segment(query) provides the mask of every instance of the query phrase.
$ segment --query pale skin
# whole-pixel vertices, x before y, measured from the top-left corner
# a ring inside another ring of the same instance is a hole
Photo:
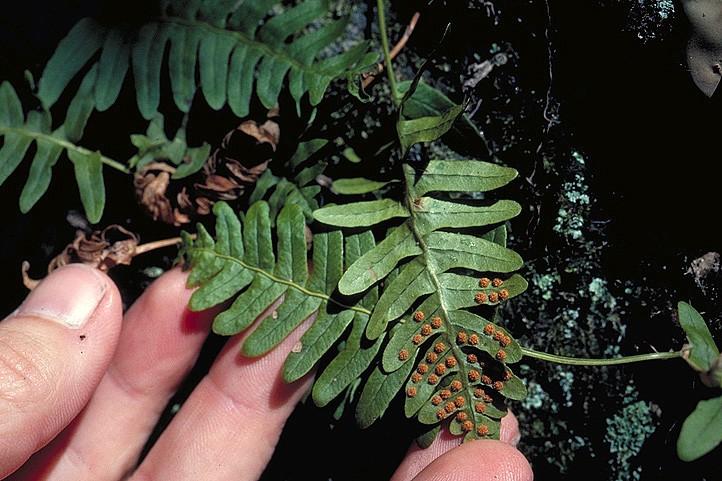
[[[191,291],[185,288],[185,274],[173,269],[156,281],[124,315],[116,286],[106,275],[85,266],[71,265],[54,272],[35,289],[19,309],[0,323],[0,479],[14,480],[131,481],[241,481],[258,479],[272,454],[288,416],[313,381],[310,376],[288,386],[279,379],[283,360],[306,328],[310,319],[270,354],[253,360],[240,357],[238,346],[244,334],[231,338],[211,369],[183,405],[140,466],[136,466],[139,454],[170,397],[193,365],[209,329],[213,312],[190,313],[185,307]],[[459,440],[443,433],[428,450],[410,447],[391,480],[529,481],[534,478],[526,458],[514,447],[520,438],[516,420],[511,414],[502,421],[501,441],[475,441],[458,446]]]
[[[691,33],[686,48],[686,59],[693,81],[702,92],[709,97],[713,95],[722,77],[722,0],[682,0],[683,9],[691,25]]]

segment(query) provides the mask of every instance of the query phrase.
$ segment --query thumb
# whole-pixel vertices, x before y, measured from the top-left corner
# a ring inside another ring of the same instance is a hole
[[[73,264],[54,271],[34,289],[20,307],[0,324],[0,479],[13,472],[68,425],[89,400],[106,369],[113,354],[121,326],[122,308],[120,296],[115,286],[107,276],[92,268],[78,264]]]

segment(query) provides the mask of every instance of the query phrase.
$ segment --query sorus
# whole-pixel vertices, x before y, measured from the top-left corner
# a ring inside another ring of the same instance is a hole
[[[505,334],[501,331],[495,331],[493,335],[493,337],[495,340],[500,341],[504,338]]]
[[[416,311],[414,314],[414,319],[418,322],[420,322],[424,320],[425,318],[425,314],[421,311]]]
[[[495,334],[495,330],[493,325],[491,324],[487,324],[484,328],[483,330],[485,334],[489,335],[493,335]]]
[[[474,391],[474,396],[478,398],[480,398],[484,396],[485,395],[485,391],[481,388],[476,388]]]
[[[422,377],[422,375],[418,373],[413,373],[411,377],[411,381],[414,383],[417,383],[421,381]]]
[[[506,347],[510,345],[511,343],[511,339],[510,337],[505,335],[502,339],[499,340],[499,342],[502,347]]]
[[[481,378],[481,382],[485,384],[490,384],[492,383],[492,379],[487,375],[482,375]]]
[[[462,408],[465,404],[465,400],[463,396],[458,396],[454,399],[454,403],[457,408]]]
[[[417,334],[412,337],[412,343],[415,345],[419,345],[423,341],[423,337],[419,334]]]
[[[423,336],[427,336],[431,334],[432,330],[432,329],[431,325],[427,324],[424,324],[421,329],[421,331],[420,331]]]
[[[446,413],[443,409],[436,411],[436,415],[437,419],[442,420],[446,417]]]
[[[451,391],[447,390],[448,389],[444,389],[439,392],[439,396],[444,400],[445,400],[451,397],[452,394]]]
[[[500,349],[496,354],[496,357],[499,361],[504,362],[506,359],[507,355],[505,351]]]
[[[462,344],[466,343],[468,339],[468,335],[463,331],[461,331],[457,334],[456,339],[457,343]]]
[[[499,278],[494,278],[492,282],[493,287],[499,287],[503,285],[503,280]]]
[[[481,402],[477,402],[476,404],[475,402],[474,408],[477,413],[484,413],[486,409],[486,404],[485,404]]]
[[[440,317],[436,316],[432,318],[431,323],[432,327],[435,329],[437,329],[441,327],[442,325],[442,320]]]
[[[456,416],[456,420],[461,423],[467,420],[468,416],[466,412],[460,411],[462,412],[458,412]]]
[[[493,292],[489,294],[489,301],[493,303],[494,303],[498,302],[499,298],[499,297],[498,293],[494,292]]]
[[[477,362],[478,360],[477,356],[474,354],[468,354],[467,356],[467,360],[468,362],[473,364]]]
[[[504,374],[504,380],[508,381],[508,380],[512,379],[513,375],[511,371],[507,369]]]
[[[477,304],[482,304],[487,302],[488,298],[487,294],[486,294],[482,292],[478,292],[477,294],[476,292],[474,299]]]
[[[426,357],[426,361],[430,363],[434,363],[436,362],[438,358],[437,354],[433,352],[429,352]]]
[[[436,395],[431,398],[431,402],[434,406],[438,406],[442,402],[442,398],[440,396]]]
[[[435,373],[440,376],[441,376],[445,373],[446,369],[446,366],[443,364],[438,364],[435,369]]]
[[[497,391],[501,391],[502,390],[504,386],[503,382],[499,381],[495,381],[493,384],[493,388]]]
[[[417,372],[420,374],[425,374],[428,372],[429,368],[428,364],[420,363],[417,368]]]
[[[474,429],[474,425],[471,421],[467,420],[462,423],[462,427],[463,431],[468,432],[472,431]]]
[[[479,342],[479,337],[477,334],[473,334],[469,336],[469,344],[473,345],[477,345]]]
[[[477,434],[480,436],[485,436],[489,434],[489,429],[486,425],[482,424],[483,425],[478,426],[477,430]]]
[[[427,380],[428,384],[433,385],[435,385],[438,381],[439,380],[437,376],[433,374],[430,374]]]
[[[488,288],[491,283],[490,279],[484,277],[479,280],[479,286],[483,288]]]
[[[499,291],[499,295],[500,299],[505,300],[507,300],[508,299],[510,295],[508,290],[507,289],[503,289]]]
[[[479,381],[480,377],[480,375],[478,371],[474,370],[470,370],[468,373],[468,377],[469,381],[474,382],[475,382]]]
[[[407,387],[406,393],[408,397],[415,397],[417,393],[417,389],[414,387],[409,387],[408,389]]]
[[[436,344],[435,343],[434,350],[437,354],[439,354],[443,353],[446,349],[446,347],[444,343],[440,342]]]
[[[402,361],[404,361],[408,359],[409,358],[409,354],[408,350],[404,349],[402,349],[399,353],[398,355],[398,359]]]
[[[445,363],[448,368],[452,368],[456,366],[457,365],[457,361],[455,357],[451,356],[450,356],[446,358]]]
[[[452,402],[447,402],[444,408],[447,413],[451,413],[455,411],[456,407],[454,403]]]
[[[450,387],[452,391],[456,392],[460,391],[463,387],[462,382],[457,379],[456,379],[451,382]]]

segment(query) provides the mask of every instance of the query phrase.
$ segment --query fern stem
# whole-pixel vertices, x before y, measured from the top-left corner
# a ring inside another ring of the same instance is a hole
[[[560,364],[586,366],[595,366],[618,365],[648,361],[674,359],[682,357],[682,351],[668,352],[660,352],[612,358],[578,358],[565,356],[561,356],[522,347],[521,349],[524,356]]]
[[[378,20],[378,24],[380,32],[384,61],[389,82],[393,104],[397,107],[400,105],[400,98],[396,82],[396,77],[392,63],[392,58],[390,53],[388,35],[386,27],[384,0],[377,0]]]
[[[66,140],[50,135],[21,128],[4,127],[0,127],[0,135],[4,135],[8,133],[12,133],[23,136],[55,144],[60,146],[67,150],[72,150],[85,155],[94,153],[93,151],[86,149]],[[104,156],[101,154],[100,158],[102,163],[125,174],[130,174],[130,170],[126,166],[119,162]]]
[[[179,244],[182,242],[182,238],[178,237],[173,238],[165,239],[160,240],[139,245],[135,249],[134,256],[143,254],[154,250]]]

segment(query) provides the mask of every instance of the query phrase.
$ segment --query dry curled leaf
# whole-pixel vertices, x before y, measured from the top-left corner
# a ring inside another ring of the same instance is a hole
[[[100,231],[96,231],[88,235],[82,231],[77,232],[74,241],[66,246],[61,253],[51,260],[47,269],[48,274],[65,265],[72,263],[82,263],[96,268],[104,272],[118,264],[129,265],[136,254],[139,241],[138,236],[119,225],[111,225]],[[29,278],[28,271],[30,266],[28,262],[24,261],[21,269],[24,285],[31,290],[41,281]]]
[[[149,164],[136,172],[134,182],[136,197],[149,215],[154,219],[178,226],[189,223],[194,217],[208,215],[211,211],[213,204],[218,201],[233,201],[240,198],[254,184],[267,168],[280,140],[280,125],[274,120],[279,114],[275,108],[267,113],[267,120],[261,124],[253,120],[246,120],[226,135],[217,149],[209,156],[200,172],[194,176],[177,180],[172,179],[175,168],[168,163],[159,161]]]

